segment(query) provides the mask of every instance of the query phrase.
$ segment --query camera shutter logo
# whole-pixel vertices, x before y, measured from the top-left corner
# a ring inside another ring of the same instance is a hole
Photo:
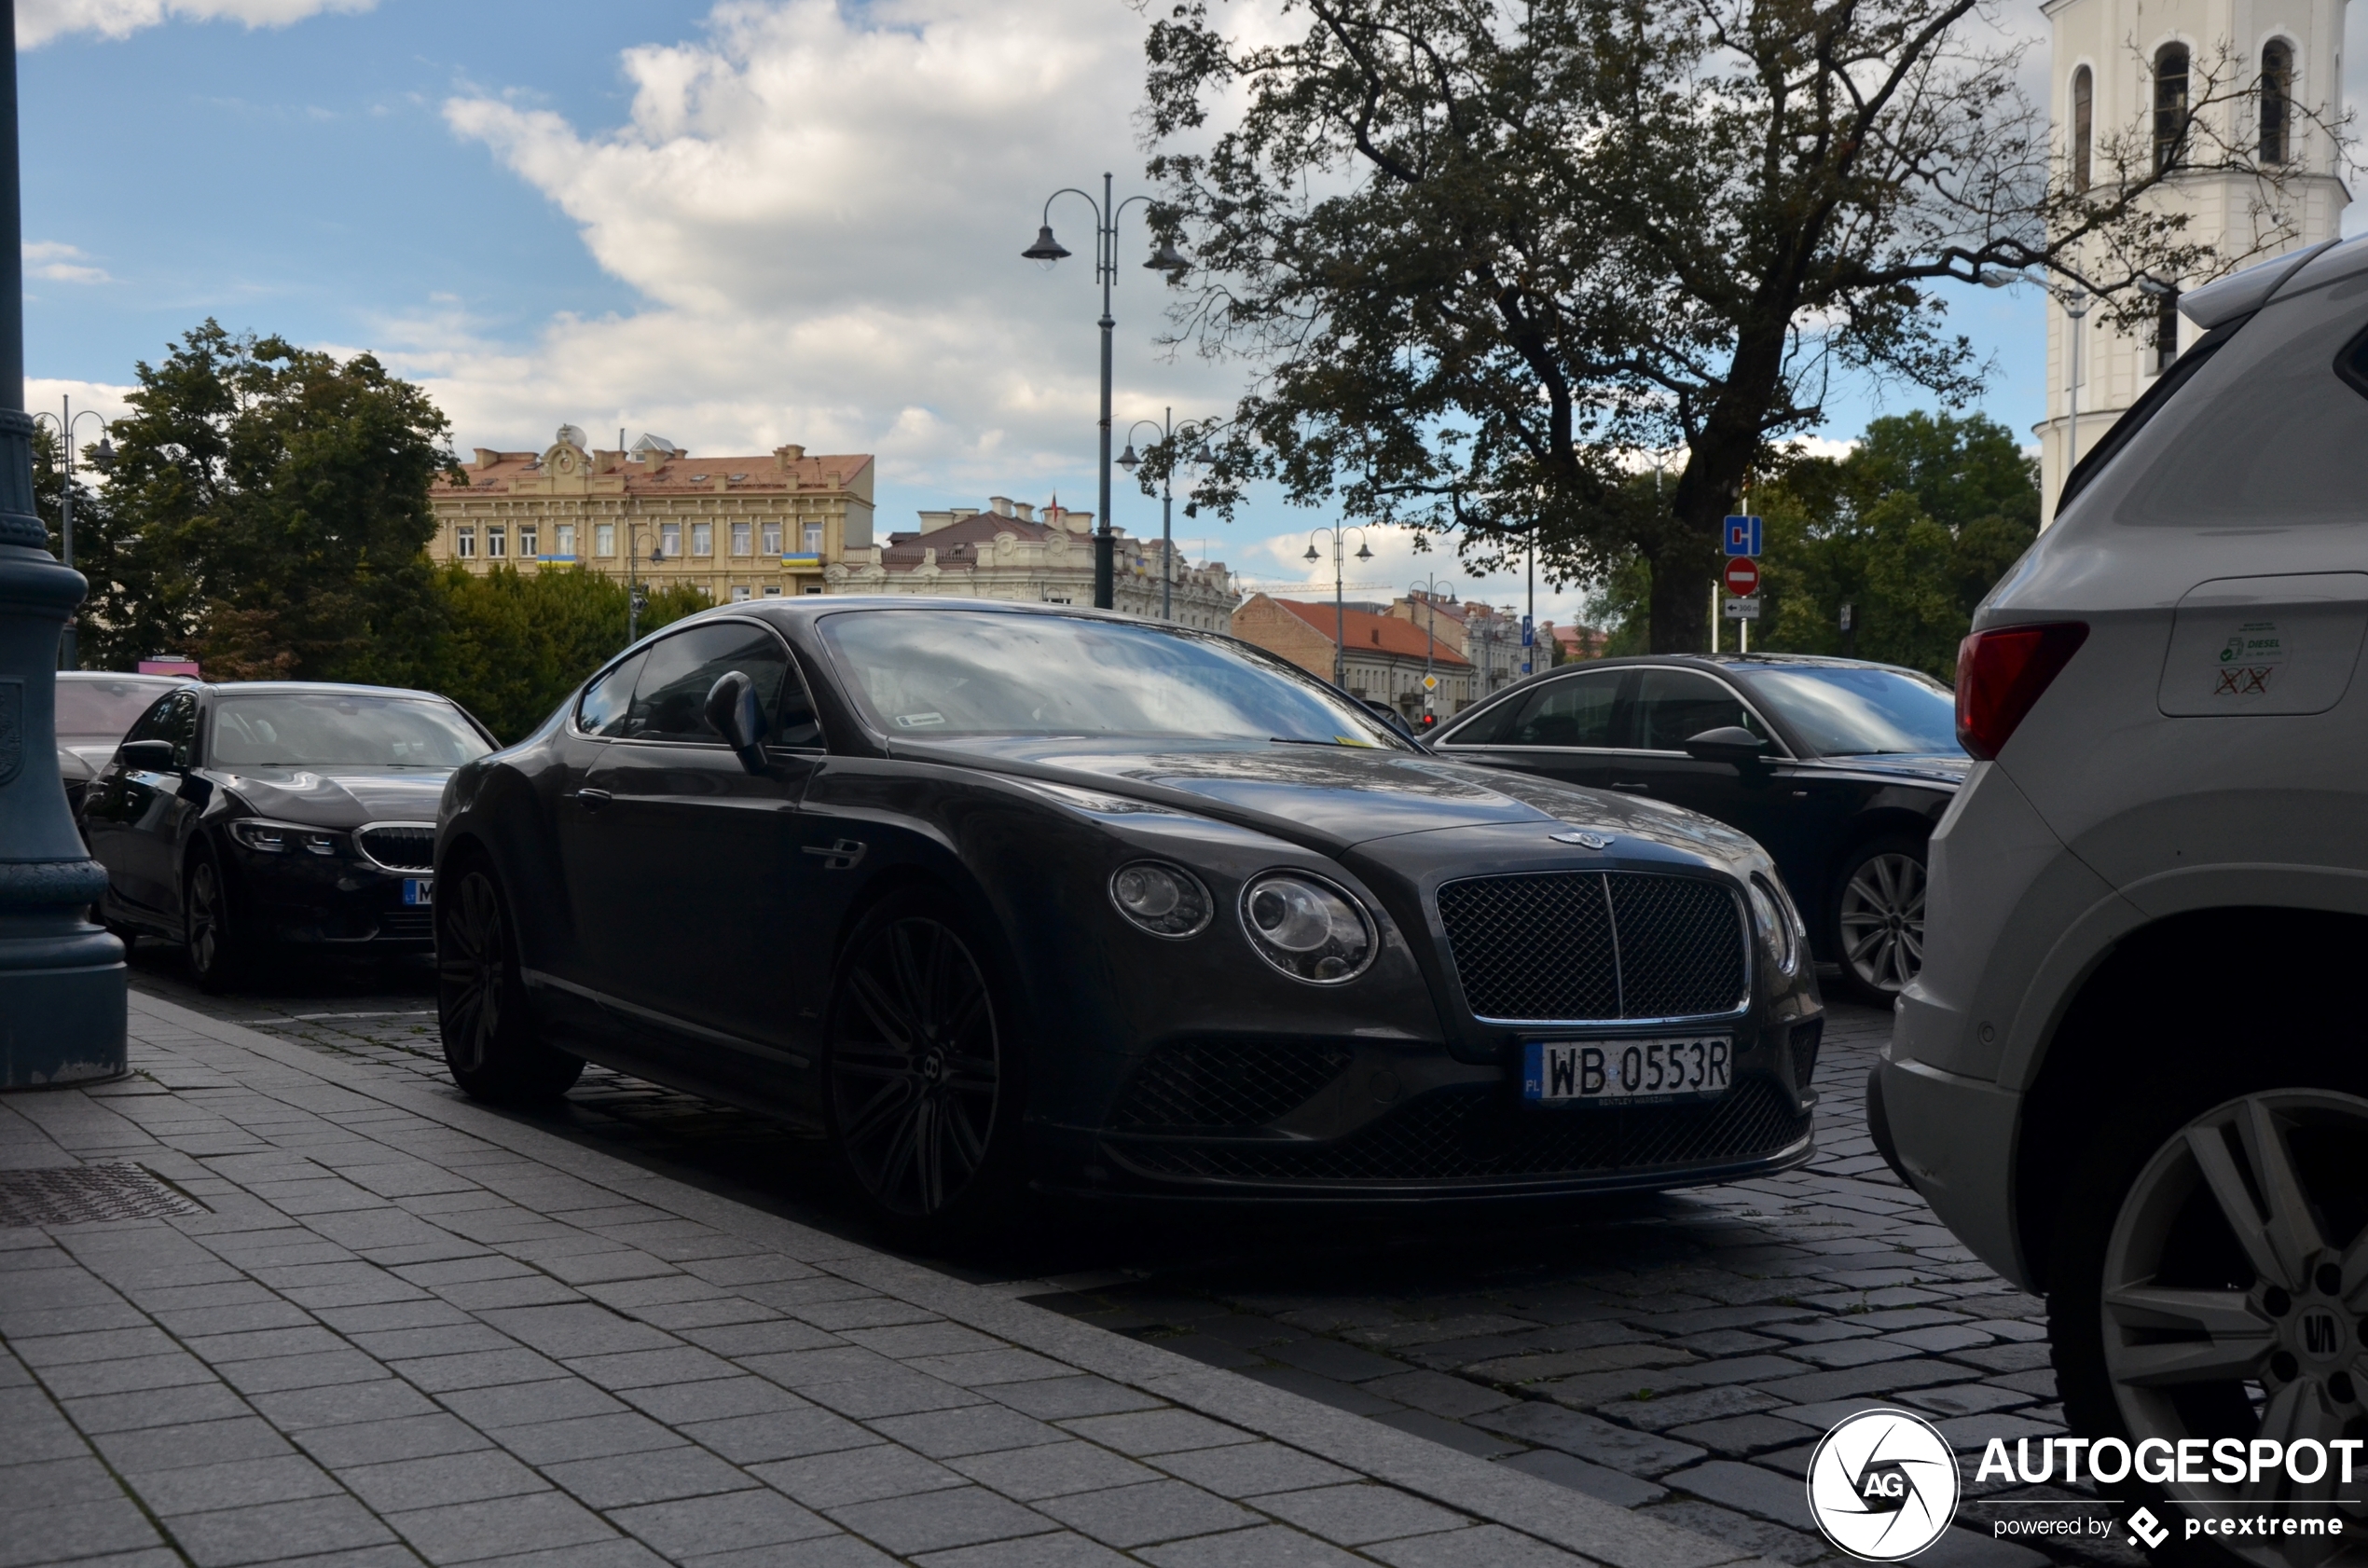
[[[1810,1509],[1821,1531],[1839,1550],[1863,1561],[1887,1562],[1909,1558],[1935,1543],[1951,1523],[1960,1500],[1961,1481],[1956,1456],[1946,1439],[1929,1423],[1906,1411],[1879,1408],[1852,1414],[1830,1429],[1812,1454],[1806,1480]]]

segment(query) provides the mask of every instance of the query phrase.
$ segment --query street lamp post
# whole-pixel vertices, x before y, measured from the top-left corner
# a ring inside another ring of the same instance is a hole
[[[1321,558],[1314,543],[1316,534],[1330,535],[1335,581],[1336,620],[1334,679],[1335,685],[1346,692],[1344,644],[1343,553],[1344,530],[1336,525],[1312,530],[1309,547],[1303,558],[1312,565]],[[1360,545],[1356,557],[1361,561],[1371,560],[1372,554],[1364,539],[1362,529],[1353,526],[1345,530],[1359,532]]]
[[[1435,723],[1434,686],[1433,688],[1436,612],[1439,584],[1435,572],[1410,585],[1410,593],[1423,594],[1426,613],[1424,705],[1426,718],[1425,730]],[[1451,586],[1446,597],[1451,605],[1457,601]]]
[[[106,891],[107,873],[88,856],[68,809],[55,754],[56,673],[63,625],[88,591],[86,581],[49,554],[34,502],[31,459],[34,422],[24,409],[21,236],[14,5],[0,15],[9,27],[9,48],[0,78],[0,1088],[29,1088],[121,1076],[127,1069],[127,983],[122,943],[87,919],[89,907]]]
[[[1098,479],[1099,514],[1095,537],[1095,607],[1112,609],[1114,597],[1114,539],[1111,527],[1111,419],[1114,317],[1111,312],[1111,293],[1117,279],[1118,218],[1125,206],[1139,202],[1149,205],[1150,198],[1138,196],[1114,202],[1113,176],[1106,172],[1104,196],[1099,202],[1077,186],[1058,189],[1044,203],[1038,239],[1021,254],[1047,271],[1071,254],[1055,240],[1049,220],[1050,206],[1063,193],[1087,199],[1095,218],[1095,276],[1101,286]],[[1191,265],[1165,239],[1143,266],[1175,278]]]
[[[643,607],[643,597],[635,579],[636,552],[638,548],[635,531],[627,522],[626,526],[626,555],[628,566],[628,646],[638,640],[638,618]],[[665,559],[662,543],[654,541],[650,557],[653,567],[661,565]]]
[[[2079,461],[2078,436],[2078,400],[2081,382],[2081,355],[2084,336],[2083,323],[2091,305],[2086,291],[2067,290],[2058,296],[2069,321],[2070,367],[2068,392],[2068,436],[2064,471],[2066,480]]]
[[[1163,573],[1160,614],[1163,620],[1173,621],[1172,607],[1172,491],[1173,456],[1170,452],[1168,467],[1162,479],[1163,524]],[[1163,447],[1173,441],[1173,411],[1171,406],[1163,409],[1163,420],[1138,420],[1129,430],[1124,449],[1117,461],[1132,476],[1138,469],[1141,460],[1135,450],[1132,440],[1135,431],[1148,425],[1161,433]]]
[[[62,414],[53,417],[44,413],[34,416],[36,423],[47,420],[58,428],[61,444],[62,473],[61,494],[61,564],[71,570],[75,562],[73,516],[75,456],[73,433],[80,418],[99,419],[102,437],[90,460],[103,475],[111,473],[117,459],[108,436],[108,422],[95,410],[72,411],[70,395],[62,399]],[[68,617],[61,639],[58,668],[71,670],[79,668],[77,628],[74,617]]]

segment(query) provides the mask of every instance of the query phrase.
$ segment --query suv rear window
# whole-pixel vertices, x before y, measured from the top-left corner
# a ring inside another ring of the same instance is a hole
[[[2097,493],[2086,499],[2123,525],[2152,527],[2260,527],[2357,522],[2368,486],[2368,401],[2345,382],[2329,345],[2347,344],[2368,324],[2368,303],[2358,287],[2340,282],[2264,309],[2219,345],[2210,359],[2195,369],[2091,482]]]

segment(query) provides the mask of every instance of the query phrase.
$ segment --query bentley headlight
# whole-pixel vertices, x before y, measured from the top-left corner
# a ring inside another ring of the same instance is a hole
[[[305,853],[326,857],[337,856],[344,846],[345,833],[260,819],[239,819],[229,825],[230,835],[244,847],[271,854]]]
[[[1373,923],[1355,899],[1330,885],[1301,873],[1275,873],[1255,877],[1244,890],[1241,906],[1243,924],[1254,948],[1271,964],[1295,978],[1315,983],[1337,983],[1355,978],[1370,964],[1377,946]]]
[[[1801,927],[1799,918],[1783,890],[1755,873],[1746,885],[1755,928],[1763,947],[1781,973],[1791,975],[1799,962]]]
[[[1110,892],[1114,903],[1133,923],[1156,935],[1172,938],[1189,937],[1206,928],[1214,903],[1202,882],[1184,868],[1155,861],[1138,861],[1121,868],[1111,878]]]

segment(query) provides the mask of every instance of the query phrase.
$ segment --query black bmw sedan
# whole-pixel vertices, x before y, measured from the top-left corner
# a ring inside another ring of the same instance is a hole
[[[1886,1006],[1921,967],[1927,842],[1972,766],[1956,739],[1953,694],[1925,675],[1901,667],[1810,655],[1735,654],[1609,658],[1523,681],[1460,717],[1433,742],[1441,755],[1674,805],[1736,826],[1768,847],[1812,928],[1817,955],[1838,964],[1845,987],[1861,999]]]
[[[717,609],[666,629],[604,668],[530,738],[455,772],[439,812],[437,922],[442,1035],[454,1078],[473,1094],[512,1098],[561,1092],[588,1059],[826,1131],[862,1204],[916,1240],[962,1225],[1026,1186],[1089,1193],[1277,1198],[1425,1198],[1683,1186],[1769,1172],[1808,1158],[1820,1010],[1798,922],[1766,856],[1745,836],[1694,814],[1430,757],[1335,689],[1231,638],[1069,609],[960,600],[814,598]]]
[[[426,692],[323,683],[181,684],[140,715],[86,793],[79,819],[91,854],[109,873],[98,916],[121,937],[153,934],[185,944],[193,974],[207,989],[219,989],[280,944],[350,952],[423,952],[430,947],[435,804],[453,767],[493,750],[494,739],[455,703]]]

